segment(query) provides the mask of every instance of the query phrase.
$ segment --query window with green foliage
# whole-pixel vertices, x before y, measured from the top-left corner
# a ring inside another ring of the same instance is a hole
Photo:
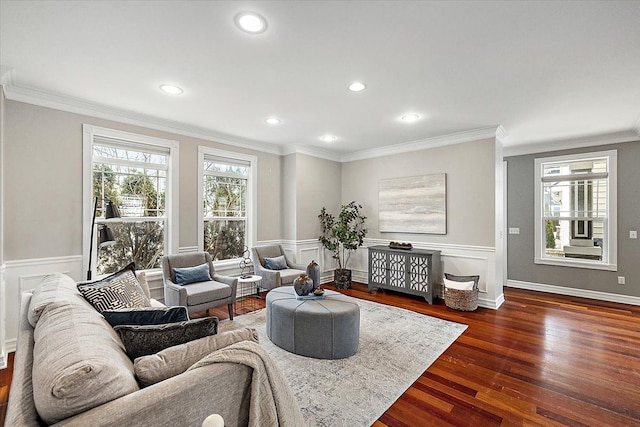
[[[201,166],[202,216],[201,239],[203,249],[211,254],[213,260],[218,261],[235,259],[241,257],[245,249],[252,246],[249,230],[253,228],[251,220],[253,216],[251,195],[252,191],[252,172],[255,167],[256,159],[252,156],[245,156],[235,153],[223,152],[205,147],[201,147],[200,154]]]
[[[161,259],[169,247],[167,230],[169,226],[167,204],[171,187],[168,180],[171,164],[171,144],[153,144],[136,141],[135,135],[128,141],[95,134],[91,139],[91,200],[97,197],[96,231],[101,224],[106,224],[113,232],[117,243],[106,247],[99,247],[94,240],[95,269],[97,274],[113,273],[133,261],[138,271],[161,268]],[[121,218],[106,220],[104,216],[104,208],[110,200],[119,208]]]

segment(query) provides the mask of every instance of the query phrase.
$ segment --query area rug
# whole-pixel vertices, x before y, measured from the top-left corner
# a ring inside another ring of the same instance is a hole
[[[460,336],[467,326],[423,315],[410,311],[355,298],[360,307],[361,315],[361,326],[358,352],[353,357],[337,360],[324,360],[295,355],[275,346],[266,336],[264,309],[237,317],[232,321],[220,322],[220,332],[242,326],[255,328],[258,332],[261,345],[267,350],[283,373],[298,400],[303,416],[310,426],[343,426],[347,427],[371,426],[449,346]]]

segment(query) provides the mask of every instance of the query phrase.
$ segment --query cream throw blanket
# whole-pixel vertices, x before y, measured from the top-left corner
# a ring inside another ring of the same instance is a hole
[[[277,426],[286,427],[298,427],[306,425],[297,403],[289,386],[271,358],[262,346],[252,341],[241,341],[209,354],[189,368],[189,370],[215,363],[236,363],[246,365],[253,369],[251,389],[251,398],[249,411],[249,427]]]

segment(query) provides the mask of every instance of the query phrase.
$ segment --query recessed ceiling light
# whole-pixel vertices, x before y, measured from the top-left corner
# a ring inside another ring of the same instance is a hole
[[[258,34],[264,32],[267,28],[267,22],[264,17],[254,12],[240,12],[235,17],[235,22],[239,29],[252,34]]]
[[[321,140],[325,142],[333,142],[337,140],[338,139],[337,136],[328,134],[320,137]]]
[[[183,90],[179,87],[173,85],[167,84],[163,84],[159,86],[161,90],[167,93],[174,94],[179,94],[183,93]]]
[[[275,117],[270,117],[266,119],[265,118],[265,122],[270,125],[277,125],[281,123],[281,120]]]
[[[419,115],[414,113],[409,113],[411,114],[406,114],[401,117],[401,119],[402,121],[410,123],[410,122],[414,122],[420,119],[420,117]]]
[[[355,82],[354,82],[349,86],[349,90],[356,92],[362,91],[363,90],[367,87],[366,86],[364,83],[357,81]]]

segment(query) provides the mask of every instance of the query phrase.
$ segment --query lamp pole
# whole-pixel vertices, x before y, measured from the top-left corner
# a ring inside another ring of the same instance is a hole
[[[90,236],[90,248],[88,264],[88,268],[86,278],[86,280],[91,280],[92,274],[91,266],[92,260],[93,239],[94,237],[95,220],[97,209],[98,198],[96,196],[94,200],[94,205],[92,219]]]

